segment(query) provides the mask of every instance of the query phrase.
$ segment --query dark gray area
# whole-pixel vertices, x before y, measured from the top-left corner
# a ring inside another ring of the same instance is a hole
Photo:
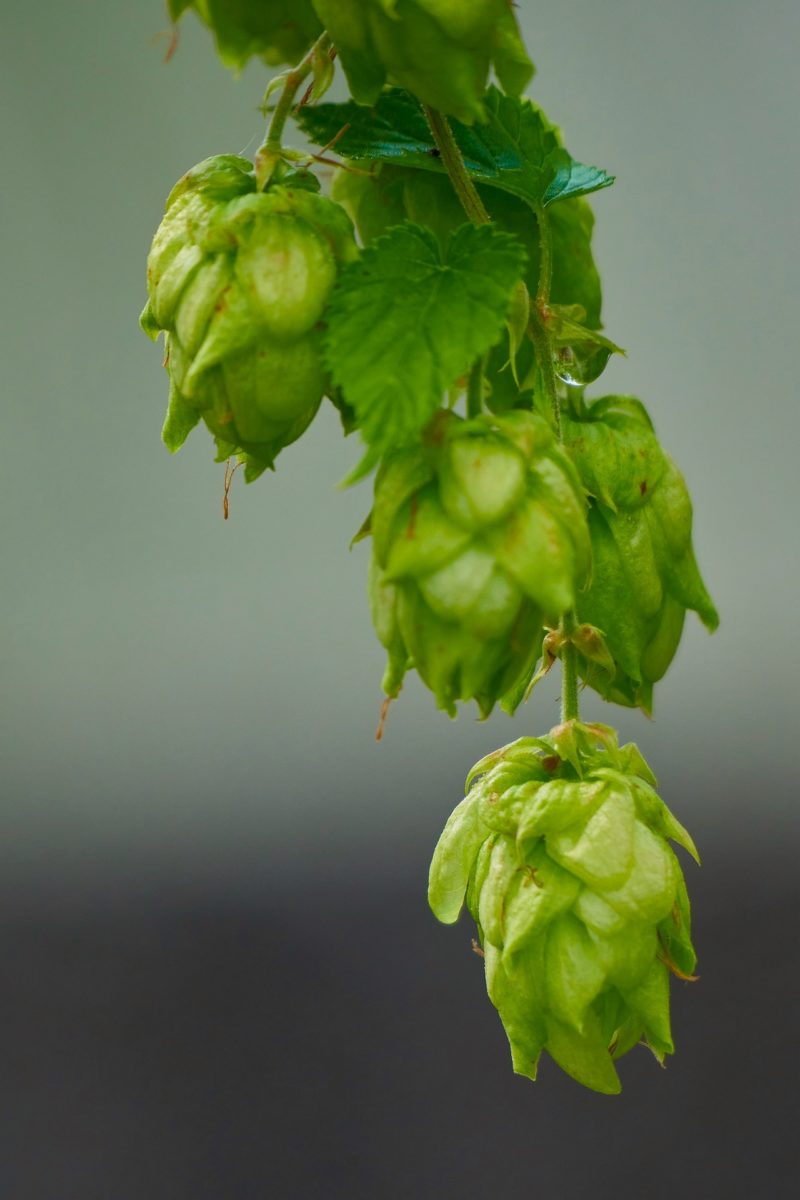
[[[357,1200],[454,1197],[479,1200],[516,1195],[605,1200],[794,1197],[798,1183],[796,1074],[798,965],[787,929],[796,923],[798,891],[765,876],[759,863],[745,859],[712,865],[693,875],[701,980],[674,984],[673,1016],[678,1053],[663,1071],[643,1047],[620,1062],[623,1095],[605,1098],[583,1091],[545,1060],[536,1085],[512,1075],[503,1030],[484,993],[482,963],[471,951],[468,921],[448,930],[433,922],[418,888],[351,884],[320,873],[302,892],[269,887],[249,903],[157,893],[81,909],[67,902],[37,912],[5,909],[0,945],[2,960],[3,1087],[0,1102],[0,1192],[11,1200]]]

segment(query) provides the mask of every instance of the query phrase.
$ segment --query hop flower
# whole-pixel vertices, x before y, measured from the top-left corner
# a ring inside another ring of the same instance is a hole
[[[169,15],[175,23],[187,9],[193,9],[214,34],[219,55],[225,65],[239,71],[252,56],[258,56],[269,65],[298,62],[323,30],[309,0],[167,0]]]
[[[303,186],[306,177],[258,192],[251,162],[234,156],[217,156],[197,165],[174,187],[148,257],[148,303],[142,315],[142,327],[153,337],[166,330],[166,364],[170,381],[170,403],[162,437],[171,451],[177,450],[201,416],[216,439],[222,456],[238,451],[247,458],[249,479],[271,465],[280,449],[300,436],[315,415],[327,384],[319,347],[321,318],[340,265],[357,256],[352,227],[342,207]]]
[[[583,663],[583,678],[610,700],[651,711],[653,686],[665,674],[678,647],[687,609],[695,610],[711,631],[720,621],[700,575],[692,546],[692,506],[683,477],[659,444],[643,404],[629,397],[609,397],[593,402],[579,419],[563,414],[564,442],[592,499],[589,515],[593,563],[591,583],[578,598],[578,619],[601,630],[617,668],[612,677],[599,674],[586,659]]]
[[[533,413],[518,412],[499,418],[482,416],[466,421],[444,410],[433,421],[422,447],[400,451],[385,462],[377,477],[370,525],[373,541],[370,592],[375,630],[390,655],[383,686],[388,696],[397,695],[407,668],[414,666],[442,708],[454,716],[456,700],[475,699],[485,717],[498,700],[511,712],[518,705],[541,649],[543,624],[573,606],[578,587],[589,566],[584,502],[573,466],[558,447],[547,424]]]
[[[315,9],[337,47],[354,99],[361,104],[374,105],[387,78],[415,94],[420,100],[468,123],[483,118],[482,98],[492,64],[503,87],[516,95],[524,90],[533,72],[508,0],[419,0],[313,0]]]
[[[660,1062],[673,1051],[669,1009],[669,970],[690,979],[696,960],[690,937],[690,909],[681,867],[668,843],[670,838],[697,858],[694,842],[657,795],[652,774],[635,745],[619,746],[613,729],[571,722],[553,729],[547,738],[522,738],[478,763],[468,779],[468,795],[451,815],[434,854],[430,872],[429,901],[434,914],[445,923],[455,923],[465,900],[478,926],[484,953],[488,995],[498,1010],[510,1044],[514,1071],[534,1079],[543,1049],[575,1080],[599,1092],[617,1093],[621,1086],[613,1062],[644,1038]]]

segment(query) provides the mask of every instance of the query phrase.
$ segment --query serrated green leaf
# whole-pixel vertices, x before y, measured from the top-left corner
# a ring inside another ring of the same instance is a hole
[[[452,234],[443,253],[433,233],[419,226],[406,224],[392,230],[364,251],[359,261],[342,271],[326,315],[326,360],[334,380],[355,412],[362,434],[374,454],[399,447],[413,440],[432,418],[447,391],[500,336],[507,316],[513,288],[524,270],[525,252],[513,238],[489,226],[464,225]]]
[[[507,96],[492,86],[486,94],[487,122],[469,127],[452,119],[452,129],[470,175],[475,180],[514,194],[534,207],[547,206],[560,199],[588,194],[611,185],[615,180],[603,170],[573,161],[542,112],[530,100]],[[423,112],[414,97],[398,88],[383,93],[374,108],[367,110],[354,103],[320,105],[301,109],[296,118],[309,139],[324,146],[336,139],[336,150],[346,158],[376,160],[438,172],[445,170]]]

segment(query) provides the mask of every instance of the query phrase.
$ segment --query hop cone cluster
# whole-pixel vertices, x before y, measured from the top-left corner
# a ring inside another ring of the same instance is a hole
[[[213,32],[219,55],[224,64],[238,71],[252,56],[258,56],[269,65],[298,62],[323,30],[310,0],[167,0],[169,15],[176,22],[187,9],[192,9]]]
[[[234,156],[217,156],[198,164],[174,187],[148,257],[148,303],[142,315],[142,327],[153,337],[166,331],[166,364],[170,381],[170,401],[163,437],[170,450],[177,450],[201,416],[217,441],[221,457],[237,452],[247,459],[248,479],[271,466],[279,450],[299,437],[314,417],[327,385],[320,350],[320,321],[340,265],[358,256],[351,224],[342,207],[309,189],[305,177],[258,192],[251,162]]]
[[[653,686],[666,673],[679,644],[687,608],[696,611],[710,631],[718,626],[718,615],[700,576],[692,545],[692,505],[683,477],[659,444],[643,404],[629,397],[609,397],[592,402],[578,419],[565,414],[563,422],[565,444],[592,499],[589,514],[593,564],[590,586],[578,596],[578,619],[601,630],[616,667],[614,674],[604,675],[585,659],[582,665],[584,679],[610,700],[651,711]]]
[[[443,410],[431,424],[424,444],[390,456],[377,475],[370,525],[373,541],[370,592],[374,624],[389,657],[383,688],[390,697],[398,694],[406,670],[413,666],[433,693],[440,708],[455,716],[457,700],[475,700],[485,717],[498,700],[511,712],[519,702],[541,648],[543,625],[571,607],[588,568],[589,548],[583,495],[574,469],[543,419],[527,411],[466,420]]]
[[[524,89],[534,70],[525,50],[509,0],[371,0],[314,0],[314,8],[338,49],[353,98],[361,104],[373,105],[387,81],[399,84],[430,105],[469,124],[484,117],[483,96],[491,65],[505,90],[517,94]]]
[[[485,959],[487,990],[508,1035],[515,1072],[534,1078],[543,1049],[579,1083],[606,1094],[621,1090],[614,1062],[643,1038],[660,1061],[673,1051],[669,1010],[669,970],[690,978],[696,960],[691,941],[689,903],[681,868],[667,841],[671,839],[697,857],[693,841],[657,795],[653,776],[634,744],[620,747],[613,729],[569,721],[541,739],[523,738],[478,763],[468,779],[469,793],[450,817],[435,852],[430,870],[429,901],[436,916],[445,923],[455,923],[465,900],[478,926]]]

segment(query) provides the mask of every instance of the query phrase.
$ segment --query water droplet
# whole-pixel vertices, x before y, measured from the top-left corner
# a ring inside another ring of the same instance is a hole
[[[564,383],[572,387],[580,387],[584,386],[582,366],[575,352],[571,346],[563,346],[557,350],[554,361],[554,367],[557,377]]]

